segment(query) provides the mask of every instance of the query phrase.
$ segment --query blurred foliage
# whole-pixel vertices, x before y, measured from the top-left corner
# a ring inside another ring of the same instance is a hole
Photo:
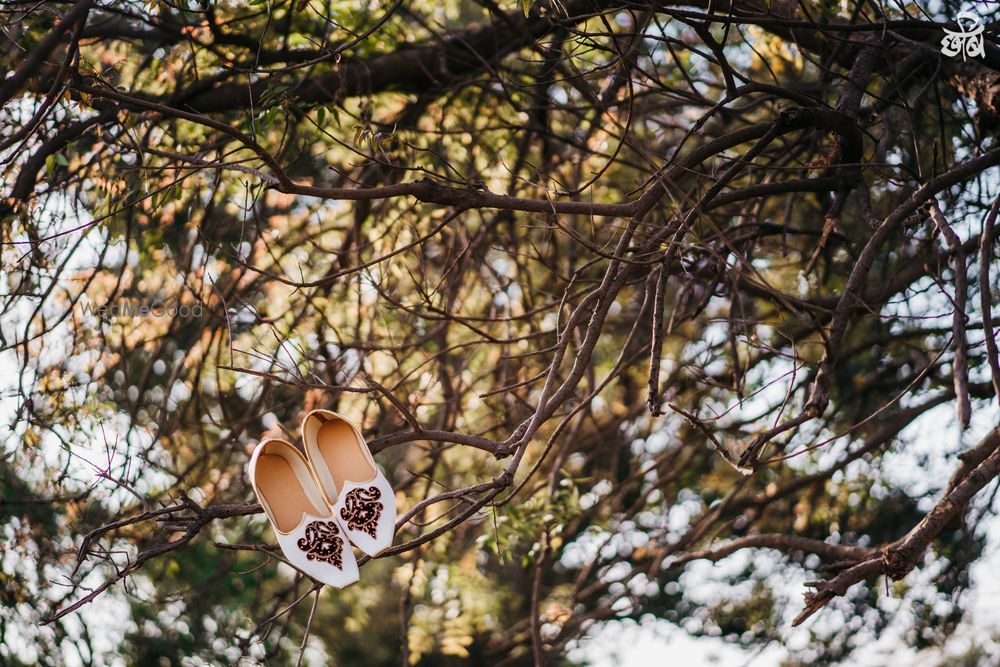
[[[948,346],[951,283],[940,237],[926,220],[903,226],[868,274],[873,290],[905,278],[873,311],[853,319],[826,416],[768,451],[802,454],[743,478],[717,454],[702,431],[675,412],[652,418],[644,403],[651,340],[645,276],[627,282],[615,300],[579,386],[533,438],[509,489],[444,535],[363,565],[361,583],[341,591],[321,590],[313,616],[310,583],[267,555],[273,539],[263,515],[244,512],[208,522],[189,542],[149,560],[93,603],[46,626],[37,624],[83,597],[148,550],[182,539],[189,525],[148,513],[189,501],[200,508],[250,504],[246,447],[269,433],[293,438],[304,409],[332,407],[361,423],[396,489],[401,514],[439,493],[495,480],[507,465],[490,452],[428,437],[392,442],[415,419],[426,428],[503,440],[533,414],[559,328],[601,279],[624,221],[475,208],[459,211],[402,197],[350,202],[284,195],[261,178],[254,153],[206,125],[123,107],[45,160],[31,201],[8,212],[3,239],[47,238],[42,255],[3,245],[4,415],[11,427],[0,456],[0,664],[295,664],[305,640],[304,665],[534,665],[533,642],[541,641],[550,664],[586,664],[585,640],[609,620],[657,617],[698,635],[754,650],[786,641],[805,580],[822,577],[838,564],[801,551],[742,551],[707,569],[675,566],[677,555],[755,533],[779,533],[870,547],[892,542],[921,520],[946,483],[953,454],[973,443],[954,428],[947,399],[916,413],[940,444],[931,454],[914,451],[902,410],[946,394],[953,383]],[[688,87],[715,103],[726,91],[725,77],[685,18],[621,9],[567,25],[460,82],[417,93],[400,81],[376,93],[305,103],[301,87],[363,60],[412,45],[431,46],[502,11],[561,17],[560,2],[401,2],[98,2],[81,46],[75,76],[182,106],[221,81],[269,84],[253,105],[216,114],[267,149],[297,182],[377,187],[429,178],[458,187],[553,200],[594,176],[579,200],[610,204],[632,198],[708,107]],[[797,192],[724,207],[698,221],[665,292],[669,325],[663,346],[662,399],[708,421],[722,445],[736,447],[802,408],[822,349],[824,324],[871,226],[851,203],[826,248],[816,245],[831,193]],[[970,568],[986,547],[978,504],[961,526],[949,526],[922,567],[887,593],[880,579],[834,601],[784,664],[850,664],[852,654],[890,626],[893,600],[906,607],[904,643],[915,650],[945,645],[965,615]],[[886,215],[909,186],[969,155],[985,142],[965,101],[935,74],[900,81],[880,70],[864,110],[882,114],[864,141],[874,208]],[[836,106],[846,67],[761,25],[711,31],[742,75]],[[663,227],[749,144],[740,144],[691,169],[641,224],[637,238]],[[78,91],[59,100],[37,136],[0,168],[5,185],[47,137],[106,108]],[[12,71],[53,27],[55,13],[18,4],[3,17],[12,43],[0,66]],[[817,133],[776,145],[742,186],[767,171],[820,169],[832,150],[829,137]],[[946,195],[963,240],[974,240],[996,184],[995,171]],[[708,122],[685,150],[776,116],[789,100],[764,96]],[[472,502],[471,496],[423,508],[397,535],[397,543],[418,540]],[[9,139],[42,102],[44,79],[0,112],[0,138]],[[199,315],[97,317],[92,308],[123,303],[180,305]],[[717,228],[780,223],[787,229],[733,249]],[[984,354],[977,338],[971,350],[976,414],[989,413]],[[992,665],[993,639],[946,664]],[[852,3],[816,4],[816,20],[844,20]],[[786,302],[741,283],[726,261],[779,292]],[[390,12],[383,25],[336,58],[326,55]],[[631,30],[646,34],[627,66],[620,61]],[[925,6],[884,6],[888,18],[919,17]],[[93,530],[97,538],[79,563],[76,554]],[[596,111],[586,90],[613,101]],[[866,450],[883,427],[896,430]],[[804,448],[848,432],[825,448]],[[587,319],[566,336],[584,337]],[[409,415],[368,381],[377,381]]]

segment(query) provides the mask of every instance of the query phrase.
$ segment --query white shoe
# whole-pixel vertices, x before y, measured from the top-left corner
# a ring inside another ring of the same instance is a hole
[[[273,439],[261,442],[255,449],[248,465],[248,474],[255,492],[271,523],[279,545],[288,562],[315,580],[341,589],[359,579],[359,571],[353,551],[347,540],[344,529],[336,519],[317,482],[311,465],[295,447],[288,442]]]
[[[395,530],[396,508],[395,495],[383,473],[375,464],[368,447],[360,431],[355,425],[336,413],[326,410],[314,410],[307,415],[302,424],[302,437],[306,455],[316,473],[320,486],[351,541],[365,553],[375,556],[391,545]]]

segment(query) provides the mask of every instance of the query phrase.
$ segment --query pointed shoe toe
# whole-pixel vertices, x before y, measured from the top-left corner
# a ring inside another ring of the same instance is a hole
[[[302,435],[307,457],[313,466],[320,485],[337,518],[351,541],[368,555],[375,556],[391,546],[395,531],[396,509],[395,495],[386,477],[374,462],[367,444],[357,426],[336,413],[325,410],[314,410],[307,415],[302,425]]]
[[[284,557],[290,564],[315,580],[341,589],[359,579],[358,567],[345,530],[335,517],[334,511],[324,497],[309,463],[292,444],[280,440],[265,440],[256,447],[248,465],[248,474],[255,492],[270,522]]]
[[[320,582],[338,588],[343,588],[359,580],[359,570],[354,553],[342,527],[332,516],[318,517],[305,515],[300,525],[291,533],[286,535],[278,534],[278,542],[286,557],[296,568]]]
[[[381,471],[377,471],[376,477],[364,483],[345,482],[344,489],[333,508],[336,515],[346,530],[350,540],[364,552],[374,557],[391,546],[395,529],[396,509],[394,493]]]

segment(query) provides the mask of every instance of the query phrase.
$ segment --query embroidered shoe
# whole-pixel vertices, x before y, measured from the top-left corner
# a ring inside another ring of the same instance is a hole
[[[248,466],[248,474],[256,495],[269,519],[281,550],[290,564],[317,581],[340,588],[359,580],[358,564],[343,528],[335,518],[318,485],[310,464],[296,448],[288,442],[273,439],[263,441],[255,448]]]
[[[314,410],[307,415],[302,424],[302,436],[306,455],[313,466],[322,489],[350,540],[368,555],[375,556],[390,546],[394,537],[396,512],[395,495],[383,473],[375,464],[367,444],[358,428],[336,413],[326,410]]]

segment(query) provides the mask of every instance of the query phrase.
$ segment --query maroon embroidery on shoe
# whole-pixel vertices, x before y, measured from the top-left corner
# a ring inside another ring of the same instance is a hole
[[[307,559],[311,561],[315,560],[332,564],[339,569],[343,569],[343,539],[339,537],[340,531],[335,521],[314,521],[306,526],[304,537],[297,540],[297,546],[306,553]]]
[[[350,530],[360,530],[375,539],[377,524],[384,506],[381,502],[377,502],[381,495],[380,490],[375,486],[371,486],[366,490],[358,487],[345,495],[344,506],[340,510],[340,515]]]

